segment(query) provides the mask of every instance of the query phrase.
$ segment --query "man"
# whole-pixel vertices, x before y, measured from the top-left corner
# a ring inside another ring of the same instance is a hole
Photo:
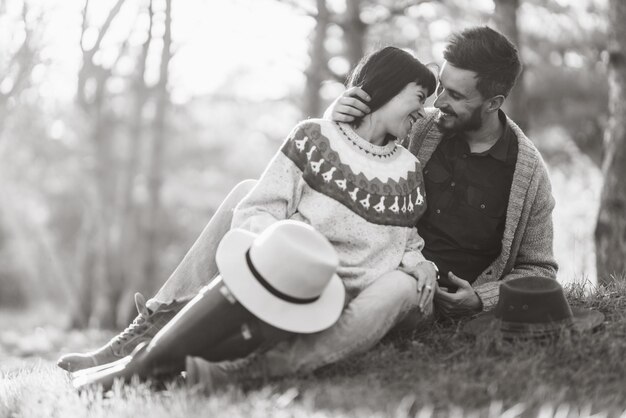
[[[475,27],[453,35],[446,48],[433,110],[429,109],[425,118],[417,122],[405,145],[423,164],[426,183],[427,211],[418,223],[418,231],[425,241],[424,256],[438,266],[441,277],[434,299],[435,309],[447,316],[462,316],[491,308],[496,304],[501,281],[524,276],[556,277],[557,266],[552,251],[553,230],[551,215],[554,205],[549,177],[545,166],[538,151],[517,125],[507,117],[501,109],[521,70],[517,49],[501,34],[487,27]],[[367,94],[358,88],[347,91],[332,105],[331,119],[346,122],[367,112]]]
[[[522,68],[515,47],[503,36],[488,28],[473,28],[455,36],[446,50],[436,105],[441,111],[432,111],[414,127],[408,147],[425,165],[428,211],[417,227],[426,241],[425,256],[434,262],[442,273],[447,273],[449,282],[435,290],[436,307],[446,315],[469,314],[495,305],[498,293],[498,280],[531,275],[555,277],[556,265],[552,256],[552,233],[551,212],[554,204],[546,169],[536,149],[517,126],[508,120],[500,108]],[[178,268],[148,305],[138,299],[139,317],[130,327],[99,350],[91,353],[64,356],[58,365],[69,370],[75,370],[112,361],[130,352],[140,342],[150,339],[177,310],[177,302],[193,295],[217,270],[212,262],[197,262],[213,251],[229,224],[223,220],[231,215],[232,209],[251,186],[243,184],[231,193]],[[367,100],[363,91],[351,88],[329,110],[336,121],[348,121],[367,112],[367,106],[353,96]],[[258,369],[262,363],[248,360],[217,369],[198,366],[213,376],[238,374],[244,369]],[[285,361],[285,346],[264,353],[265,360]],[[307,363],[306,358],[291,358],[298,364]],[[247,371],[242,377],[252,375]]]

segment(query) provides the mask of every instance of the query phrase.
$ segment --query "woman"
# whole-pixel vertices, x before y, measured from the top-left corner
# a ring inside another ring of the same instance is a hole
[[[351,124],[312,119],[300,123],[291,133],[253,188],[233,212],[232,228],[260,233],[280,220],[289,219],[303,222],[310,225],[328,239],[338,254],[338,274],[346,289],[346,305],[338,321],[328,329],[316,333],[282,335],[283,341],[234,363],[210,363],[199,357],[189,357],[186,365],[190,383],[203,383],[211,388],[217,380],[227,381],[236,378],[276,376],[313,369],[370,348],[395,325],[408,316],[420,317],[425,306],[429,311],[436,272],[420,253],[423,243],[414,226],[425,208],[424,189],[419,160],[395,142],[407,136],[414,122],[423,115],[424,102],[435,90],[435,76],[409,53],[394,47],[386,47],[364,57],[351,74],[348,87],[359,86],[370,95],[370,113]]]
[[[371,113],[350,124],[313,119],[302,122],[294,129],[270,163],[254,188],[235,210],[232,226],[258,232],[280,219],[295,219],[310,224],[330,240],[340,256],[339,275],[343,280],[350,296],[354,296],[372,280],[400,267],[411,274],[422,259],[420,250],[423,243],[414,226],[425,208],[424,190],[419,160],[395,142],[407,136],[413,123],[422,116],[424,101],[435,89],[435,76],[410,54],[398,48],[386,47],[365,57],[354,70],[349,80],[349,87],[358,86],[371,95]],[[424,278],[414,274],[422,286]]]
[[[218,383],[253,377],[278,376],[315,369],[371,347],[387,333],[390,328],[411,314],[420,317],[419,309],[430,305],[436,273],[431,263],[424,259],[420,251],[424,244],[414,226],[426,207],[420,163],[413,155],[395,142],[407,136],[414,122],[423,115],[424,102],[436,89],[435,75],[409,53],[394,47],[386,47],[364,57],[351,74],[348,87],[359,86],[370,95],[370,113],[350,124],[313,119],[302,122],[291,133],[252,190],[235,210],[232,227],[258,232],[280,219],[294,219],[310,224],[331,242],[339,257],[338,274],[346,287],[347,305],[337,323],[321,333],[297,336],[268,351],[238,362],[210,363],[198,358],[187,359],[188,381],[212,388]]]

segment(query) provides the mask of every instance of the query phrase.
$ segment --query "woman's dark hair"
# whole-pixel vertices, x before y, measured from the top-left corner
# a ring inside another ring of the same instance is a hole
[[[368,93],[371,99],[367,104],[372,113],[383,106],[404,89],[407,84],[414,82],[427,89],[429,97],[436,89],[436,77],[427,67],[409,53],[398,48],[388,46],[364,56],[351,73],[348,79],[348,87],[358,86]],[[353,123],[356,127],[362,122],[362,118],[356,118]]]
[[[486,26],[470,28],[452,35],[444,52],[444,59],[455,67],[475,72],[477,76],[477,89],[485,99],[498,95],[507,96],[513,87],[521,71],[522,67],[517,48],[502,34]]]

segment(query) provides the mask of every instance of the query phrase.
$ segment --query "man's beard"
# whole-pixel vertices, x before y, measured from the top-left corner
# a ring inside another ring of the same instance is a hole
[[[452,126],[448,127],[443,124],[441,120],[437,121],[439,126],[443,131],[450,133],[461,133],[469,131],[474,131],[480,129],[482,126],[481,107],[477,106],[472,112],[469,118],[465,121],[459,122],[458,117],[456,114],[453,115],[457,117],[456,123]],[[447,113],[442,111],[443,114]]]

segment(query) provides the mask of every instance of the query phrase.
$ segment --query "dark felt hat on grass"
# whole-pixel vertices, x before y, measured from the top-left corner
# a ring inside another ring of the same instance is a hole
[[[493,310],[479,315],[464,325],[463,332],[470,334],[477,335],[490,331],[500,331],[504,338],[531,338],[548,337],[557,335],[564,329],[569,329],[575,332],[581,332],[591,330],[601,325],[604,319],[604,315],[598,311],[581,308],[573,308],[568,304],[561,286],[556,280],[540,277],[525,277],[511,280],[501,283],[498,304]]]

